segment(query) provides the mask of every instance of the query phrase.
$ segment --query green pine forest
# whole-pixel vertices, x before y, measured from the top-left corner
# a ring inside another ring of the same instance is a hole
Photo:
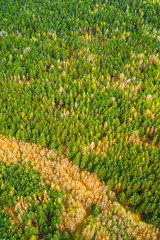
[[[15,137],[17,141],[33,143],[55,150],[66,157],[81,169],[98,175],[101,180],[116,194],[115,200],[132,212],[141,214],[141,220],[160,229],[160,2],[156,0],[45,0],[0,0],[0,134],[8,138]],[[56,225],[60,222],[60,215],[63,206],[57,202],[57,198],[62,198],[66,191],[59,192],[50,188],[47,184],[41,186],[42,177],[29,167],[18,165],[6,165],[0,160],[0,220],[0,239],[22,240],[27,239],[33,240],[40,239],[81,239],[67,232],[63,232],[56,229]],[[27,204],[29,196],[33,199],[29,204],[23,216],[23,224],[17,225],[12,224],[11,217],[3,210],[4,206],[12,206],[19,195]],[[49,200],[45,202],[42,198],[45,190]],[[38,200],[34,200],[34,195],[41,196]],[[33,221],[31,225],[27,224],[29,220]],[[14,189],[14,195],[9,194]],[[92,211],[97,211],[98,205]],[[131,239],[126,237],[120,239]]]

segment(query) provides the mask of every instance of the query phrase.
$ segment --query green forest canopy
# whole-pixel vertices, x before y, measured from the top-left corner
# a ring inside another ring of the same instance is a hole
[[[146,221],[160,227],[160,163],[159,159],[160,121],[160,62],[159,58],[160,40],[160,5],[158,1],[121,0],[96,0],[86,1],[74,0],[64,1],[34,0],[30,1],[22,0],[18,1],[9,0],[0,2],[0,125],[0,132],[8,137],[14,136],[19,140],[32,142],[55,149],[64,154],[83,169],[97,173],[112,189],[116,190],[119,201],[124,204],[126,200],[133,211],[140,212]]]

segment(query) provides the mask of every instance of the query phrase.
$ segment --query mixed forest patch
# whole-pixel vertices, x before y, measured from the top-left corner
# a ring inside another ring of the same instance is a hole
[[[19,141],[38,144],[45,148],[49,148],[54,156],[55,152],[71,161],[81,169],[97,175],[111,191],[115,192],[115,200],[136,214],[140,214],[141,220],[160,228],[160,98],[160,57],[159,53],[160,45],[160,1],[140,0],[68,0],[28,0],[8,0],[0,2],[0,133],[7,138],[14,137]],[[37,153],[31,157],[37,162],[35,167],[41,165]],[[47,159],[51,171],[56,160]],[[16,160],[10,157],[12,164],[16,164]],[[31,161],[29,152],[27,158]],[[64,198],[66,203],[69,198]],[[6,161],[2,157],[1,162]],[[10,152],[10,156],[15,153]]]
[[[97,240],[107,239],[130,240],[152,240],[150,239],[158,240],[160,236],[160,231],[152,225],[144,223],[139,215],[127,210],[116,201],[116,194],[103,182],[98,178],[97,174],[83,171],[62,155],[55,151],[34,144],[19,142],[14,138],[10,139],[0,136],[0,149],[1,173],[0,186],[2,213],[8,214],[11,218],[4,221],[6,226],[10,229],[3,227],[3,221],[1,226],[2,232],[2,236],[9,239],[10,232],[15,234],[15,239],[73,239],[79,240],[83,239],[90,240],[94,239]],[[41,214],[38,213],[41,208]],[[35,228],[34,227],[38,230],[34,233]],[[10,221],[12,224],[10,227]]]

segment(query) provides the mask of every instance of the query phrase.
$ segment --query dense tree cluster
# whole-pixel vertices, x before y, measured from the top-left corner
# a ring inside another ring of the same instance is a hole
[[[52,189],[48,186],[44,184],[43,178],[40,177],[35,173],[28,168],[20,165],[16,166],[10,165],[6,167],[5,165],[0,165],[0,207],[4,209],[4,210],[0,212],[2,219],[0,226],[0,239],[19,239],[23,240],[28,239],[32,240],[41,239],[44,237],[49,240],[58,240],[65,234],[58,231],[56,225],[60,223],[60,216],[62,209],[62,204],[60,204],[60,200],[63,196],[63,193],[60,193]],[[9,215],[13,217],[12,221]]]
[[[19,140],[32,142],[55,149],[60,153],[64,153],[77,165],[86,170],[97,173],[101,179],[105,181],[109,187],[117,191],[117,197],[122,204],[126,203],[135,211],[139,211],[146,221],[160,227],[160,209],[159,205],[160,185],[159,141],[160,137],[160,62],[159,58],[160,40],[159,20],[160,16],[160,4],[156,1],[120,0],[108,1],[100,0],[82,1],[78,0],[62,1],[58,0],[54,1],[41,0],[27,1],[23,0],[17,1],[9,0],[0,4],[1,24],[0,41],[0,132],[8,137],[14,136]]]
[[[0,220],[1,218],[0,225],[0,239],[2,239],[17,240],[18,238],[18,233],[16,233],[17,229],[16,230],[16,225],[13,224],[13,222],[9,216],[9,215],[4,213],[0,203]]]
[[[20,164],[26,167],[27,171],[31,168],[42,176],[44,179],[39,183],[40,187],[46,184],[50,188],[60,192],[66,191],[66,192],[62,200],[58,198],[58,203],[63,203],[63,210],[60,217],[61,221],[60,225],[56,225],[57,229],[64,233],[62,238],[67,239],[81,240],[85,237],[85,240],[102,240],[103,238],[106,240],[138,239],[147,240],[158,240],[160,236],[160,230],[152,225],[141,221],[140,213],[134,214],[127,210],[120,204],[116,202],[115,193],[111,191],[104,181],[100,181],[97,174],[84,171],[74,164],[68,159],[54,150],[50,150],[39,145],[31,143],[18,142],[15,138],[8,139],[1,135],[0,138],[0,161],[4,164],[8,166],[13,163],[16,166]],[[21,221],[26,209],[24,207],[25,202],[17,197],[19,202],[15,205],[10,204],[11,206],[5,204],[5,208],[8,206],[8,212],[12,219]],[[47,197],[46,190],[40,195],[37,196],[39,201],[41,196],[45,202]],[[21,214],[17,216],[13,214],[13,209]],[[41,213],[42,219],[39,221],[45,221],[46,216]],[[20,178],[16,175],[18,179],[23,180],[21,173]],[[18,189],[24,189],[24,185]],[[14,191],[11,191],[10,195],[13,195]],[[33,194],[34,198],[35,201],[35,194]],[[29,202],[31,199],[29,196]]]

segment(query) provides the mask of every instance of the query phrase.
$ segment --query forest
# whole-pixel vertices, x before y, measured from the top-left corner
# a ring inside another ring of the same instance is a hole
[[[160,82],[160,2],[156,0],[46,0],[0,0],[0,220],[0,240],[16,239],[27,240],[45,239],[50,240],[64,239],[85,240],[126,240],[133,239],[160,240]]]

